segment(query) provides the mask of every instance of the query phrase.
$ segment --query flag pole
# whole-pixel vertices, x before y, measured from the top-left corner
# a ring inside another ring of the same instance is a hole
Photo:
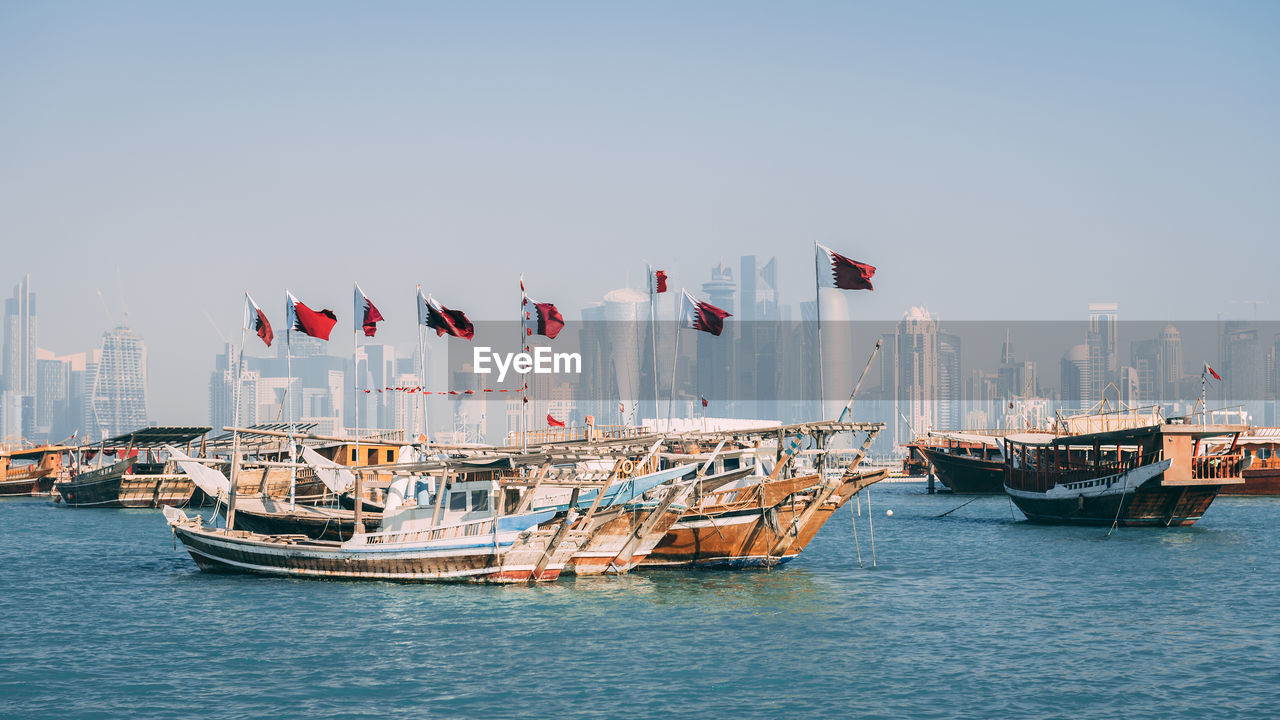
[[[672,371],[671,392],[669,399],[667,417],[667,432],[671,432],[672,407],[674,400],[677,372],[679,343],[681,326],[678,320],[675,330],[675,339],[673,345],[673,356]],[[683,294],[682,296],[682,308],[683,306]]]
[[[653,365],[654,406],[654,416],[656,421],[658,413],[659,396],[658,353],[656,343],[656,284],[654,279],[652,265],[647,263],[647,282],[649,291],[651,328],[651,345]]]
[[[288,406],[288,435],[290,467],[289,503],[291,508],[295,507],[296,493],[296,452],[294,436],[295,432],[292,392],[293,378],[291,366],[291,336],[293,328],[293,323],[289,321],[294,312],[292,299],[287,294],[287,301],[288,311],[286,315],[286,347],[287,381],[285,395]]]
[[[817,328],[817,336],[818,352],[817,350],[819,389],[819,418],[825,417],[824,401],[825,397],[821,313],[821,295],[820,268],[817,261],[818,244],[815,240],[814,248],[815,254],[815,305]]]
[[[228,504],[225,527],[225,531],[229,534],[233,528],[237,494],[237,487],[240,451],[239,443],[240,409],[242,389],[244,354],[244,347],[247,337],[247,323],[242,322],[242,334],[236,367],[236,382],[233,393],[233,449],[228,496]],[[249,310],[247,292],[245,312]]]
[[[528,375],[522,381],[522,400],[520,410],[520,444],[522,453],[527,449],[528,419]],[[520,320],[519,326],[520,340],[518,347],[527,349],[526,342],[527,337],[526,332],[527,296],[524,285],[523,274],[520,278],[521,293]]]
[[[353,463],[353,487],[354,503],[353,534],[360,534],[364,533],[362,511],[362,493],[360,467],[360,400],[358,352],[360,343],[359,336],[363,323],[363,314],[365,302],[364,294],[356,281],[355,290],[360,297],[359,307],[353,315],[353,393],[355,433],[355,457]]]
[[[424,445],[424,450],[429,447],[430,443],[428,405],[426,392],[427,384],[427,352],[425,336],[423,331],[423,327],[420,322],[418,330],[420,357],[420,382],[423,389],[422,396],[422,434],[425,438]]]

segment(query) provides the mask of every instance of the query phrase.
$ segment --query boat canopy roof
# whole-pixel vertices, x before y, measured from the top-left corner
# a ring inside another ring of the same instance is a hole
[[[929,437],[962,443],[968,443],[985,445],[997,448],[1002,447],[1001,437],[997,436],[974,433],[958,432],[928,432]]]
[[[71,446],[59,445],[45,445],[36,447],[4,452],[0,453],[3,456],[13,458],[37,458],[50,453],[60,453],[75,449]]]
[[[1032,434],[1014,435],[1006,437],[1010,442],[1027,445],[1084,446],[1096,444],[1105,445],[1130,444],[1149,440],[1161,434],[1180,435],[1201,439],[1237,435],[1247,430],[1247,426],[1227,425],[1200,425],[1169,423],[1159,424],[1101,432],[1073,435]]]
[[[147,448],[184,444],[209,432],[211,428],[207,426],[154,426],[140,429],[98,442],[85,444],[80,447],[92,448],[100,445],[114,447],[130,446],[140,448]]]

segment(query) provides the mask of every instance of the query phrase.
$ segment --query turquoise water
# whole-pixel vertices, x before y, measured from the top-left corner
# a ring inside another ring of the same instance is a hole
[[[923,484],[878,485],[873,492],[877,568],[858,568],[849,506],[831,520],[803,555],[784,569],[767,572],[656,572],[528,587],[368,584],[287,580],[201,573],[174,542],[158,511],[73,510],[37,500],[0,501],[0,718],[187,717],[213,718],[444,717],[1091,717],[1274,717],[1280,714],[1280,536],[1277,499],[1219,498],[1196,527],[1173,530],[1064,528],[1027,525],[1004,497],[980,498],[945,518],[934,517],[968,498],[923,493]],[[863,559],[871,565],[866,516],[858,527]]]

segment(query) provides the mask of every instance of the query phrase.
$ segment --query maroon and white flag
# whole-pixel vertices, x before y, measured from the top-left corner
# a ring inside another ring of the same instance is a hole
[[[328,341],[331,330],[336,323],[336,315],[329,309],[315,311],[299,301],[287,290],[286,297],[287,323],[289,328],[302,332],[306,335]]]
[[[264,312],[246,291],[245,296],[246,303],[244,310],[242,328],[246,330],[252,330],[260,337],[267,347],[271,346],[274,336],[272,328]]]
[[[706,302],[698,301],[687,291],[683,291],[683,297],[682,308],[680,317],[681,327],[689,328],[719,336],[723,330],[725,318],[731,317],[731,314]]]
[[[1210,375],[1216,380],[1221,381],[1221,377],[1206,361],[1204,364],[1204,372],[1206,372]]]
[[[658,294],[668,292],[667,282],[668,278],[664,270],[651,270],[649,274],[650,294]]]
[[[438,336],[449,335],[470,340],[474,338],[474,326],[462,311],[450,309],[442,305],[429,296],[424,296],[419,287],[418,292],[418,316],[420,324],[435,330]]]
[[[868,264],[852,260],[820,244],[816,244],[817,274],[819,287],[835,288],[849,290],[874,290],[871,280],[877,268]]]
[[[536,334],[554,339],[564,327],[565,323],[563,317],[553,303],[538,303],[529,298],[525,291],[523,276],[520,276],[520,283],[522,294],[522,321],[524,325],[526,337]]]
[[[384,317],[363,292],[357,282],[354,291],[355,311],[354,318],[361,323],[361,327],[366,337],[374,337],[377,330],[377,323],[383,321]]]

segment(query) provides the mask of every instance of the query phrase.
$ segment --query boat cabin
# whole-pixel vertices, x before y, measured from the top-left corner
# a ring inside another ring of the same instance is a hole
[[[1068,485],[1075,489],[1084,489],[1089,483],[1168,459],[1170,465],[1160,476],[1160,486],[1230,485],[1243,482],[1244,454],[1235,442],[1246,427],[1240,426],[1165,423],[1113,431],[1051,437],[1013,435],[1005,437],[1005,483],[1009,488],[1030,492],[1045,492],[1057,485]]]

